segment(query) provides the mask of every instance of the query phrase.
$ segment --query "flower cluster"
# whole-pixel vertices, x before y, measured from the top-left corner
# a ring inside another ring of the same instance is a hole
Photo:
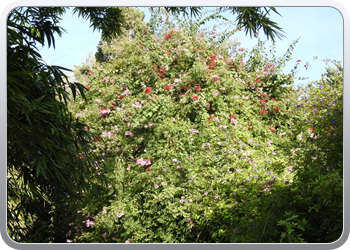
[[[89,218],[86,222],[86,227],[89,227],[94,225],[94,222],[89,220]]]
[[[153,158],[143,160],[145,159],[141,158],[136,161],[136,165],[140,165],[143,166],[147,165],[151,165],[151,163],[153,160]]]
[[[189,131],[190,135],[191,135],[195,133],[199,133],[199,131],[195,129],[192,129]]]

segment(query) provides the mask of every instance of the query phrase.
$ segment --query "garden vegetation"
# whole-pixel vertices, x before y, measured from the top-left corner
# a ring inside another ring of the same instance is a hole
[[[273,51],[267,52],[261,40],[251,51],[247,51],[231,37],[241,28],[230,28],[222,32],[201,28],[205,23],[213,19],[226,21],[219,11],[207,16],[197,15],[197,21],[184,21],[156,8],[149,23],[143,22],[143,13],[130,7],[122,10],[124,21],[118,37],[102,39],[94,58],[75,68],[75,78],[79,83],[71,84],[67,91],[56,85],[50,86],[53,80],[62,79],[61,68],[45,66],[45,71],[33,71],[33,65],[22,65],[28,74],[18,76],[22,81],[11,80],[8,85],[9,101],[16,103],[30,101],[30,109],[23,110],[18,104],[16,113],[11,109],[7,119],[19,119],[25,125],[9,127],[10,138],[8,148],[10,160],[8,180],[9,193],[8,214],[10,236],[20,242],[194,243],[267,243],[277,242],[300,243],[322,243],[336,241],[343,233],[343,71],[340,62],[326,60],[326,72],[316,81],[302,87],[294,86],[299,61],[289,75],[282,72],[287,61],[294,60],[291,54],[298,41],[292,43],[284,56],[277,59]],[[13,85],[27,80],[32,82],[47,81],[48,89],[35,85]],[[31,208],[38,203],[44,208],[40,213],[33,208],[20,213],[17,204]],[[24,88],[31,92],[30,99],[14,93]],[[56,121],[48,131],[41,125],[52,120]],[[67,185],[62,190],[56,182],[63,180]],[[16,149],[26,152],[19,160]],[[59,97],[67,102],[67,106],[59,101]],[[23,47],[30,50],[28,41]],[[67,101],[72,94],[73,100]]]

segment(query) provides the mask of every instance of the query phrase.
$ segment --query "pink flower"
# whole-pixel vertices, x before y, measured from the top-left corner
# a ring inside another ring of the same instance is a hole
[[[164,136],[165,137],[166,137],[168,133],[166,130],[163,134]]]
[[[94,225],[94,222],[89,220],[89,218],[86,222],[86,227],[89,227]]]
[[[218,199],[219,197],[219,195],[217,193],[214,197],[214,199]]]
[[[121,213],[117,215],[116,216],[116,217],[121,218],[124,214],[124,212]]]
[[[132,132],[128,131],[127,131],[126,130],[125,135],[130,135],[132,138],[134,135]]]
[[[102,211],[102,215],[106,214],[107,212],[108,211],[104,210]]]
[[[212,78],[214,81],[218,81],[219,80],[217,75],[213,75]]]
[[[232,118],[231,119],[231,123],[236,124],[237,124],[237,120],[236,120]]]
[[[209,193],[207,191],[203,193],[206,195]]]
[[[192,129],[188,132],[192,135],[194,133],[199,133],[199,131],[194,129]]]
[[[143,106],[138,102],[134,102],[136,103],[131,106],[133,107],[140,108]]]
[[[124,243],[130,243],[128,240]]]
[[[158,185],[154,185],[155,188],[157,189],[159,186]]]
[[[153,158],[149,159],[143,160],[143,158],[141,158],[136,161],[136,165],[141,165],[142,166],[147,165],[151,165],[151,159]]]

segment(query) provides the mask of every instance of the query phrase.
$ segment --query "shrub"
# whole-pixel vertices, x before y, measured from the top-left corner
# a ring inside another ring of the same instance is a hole
[[[73,223],[69,241],[82,242],[259,242],[287,241],[296,242],[328,239],[315,235],[323,233],[324,226],[313,234],[299,235],[308,227],[304,223],[315,226],[320,224],[305,222],[306,210],[300,215],[295,211],[305,204],[311,209],[320,209],[321,194],[329,184],[337,182],[339,176],[328,175],[317,184],[318,189],[309,197],[311,189],[303,186],[308,172],[304,169],[313,169],[306,159],[311,151],[302,149],[294,153],[298,141],[297,136],[300,132],[306,138],[305,125],[300,123],[301,112],[295,108],[297,91],[292,88],[293,75],[284,75],[280,69],[289,58],[288,54],[279,61],[269,60],[261,42],[250,54],[234,44],[211,43],[203,36],[189,36],[187,29],[164,28],[165,32],[155,35],[145,29],[132,39],[126,37],[100,45],[100,53],[110,55],[108,60],[81,67],[89,68],[89,73],[76,75],[90,91],[89,101],[78,101],[71,109],[79,118],[89,125],[88,129],[94,136],[92,143],[93,151],[106,157],[106,168],[99,168],[100,162],[96,161],[96,175],[104,175],[108,180],[105,193],[97,197],[85,192],[80,212]],[[332,159],[325,156],[323,162],[328,165]],[[338,193],[341,186],[339,182],[337,188],[328,191]],[[291,207],[283,199],[294,201]],[[316,88],[312,88],[310,94],[317,93]],[[270,206],[276,200],[277,204]]]

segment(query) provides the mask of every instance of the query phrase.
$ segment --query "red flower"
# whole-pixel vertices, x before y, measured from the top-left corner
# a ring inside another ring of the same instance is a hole
[[[146,172],[152,169],[150,168],[152,167],[147,167],[146,170]]]
[[[198,92],[199,92],[201,88],[199,87],[194,87],[194,89]]]
[[[236,119],[238,118],[234,115],[232,115],[231,114],[230,119]]]
[[[198,100],[198,96],[192,96],[193,101],[194,100]]]
[[[271,132],[276,132],[276,129],[272,126],[269,127],[269,128]]]
[[[310,128],[310,129],[313,133],[315,130],[314,128]]]
[[[171,86],[172,85],[167,85],[164,89],[164,90],[169,91]]]
[[[90,90],[90,86],[89,86],[85,88],[88,90]]]
[[[92,75],[94,73],[91,71],[87,74]]]
[[[166,70],[164,69],[159,69],[159,73],[163,76],[165,74]]]
[[[267,113],[269,112],[263,109],[259,111],[260,115],[264,115],[262,114]]]
[[[208,119],[214,119],[216,117],[212,116],[209,116]]]
[[[152,93],[152,91],[150,87],[147,87],[145,90],[146,95],[147,94]]]
[[[153,160],[153,158],[150,158],[151,163]]]
[[[252,127],[250,126],[248,126],[249,131]]]
[[[166,34],[164,35],[166,36],[164,36],[166,40],[172,39],[171,38],[173,34],[172,30],[170,33]]]
[[[89,129],[88,125],[87,127],[86,125],[85,130],[88,131]]]

